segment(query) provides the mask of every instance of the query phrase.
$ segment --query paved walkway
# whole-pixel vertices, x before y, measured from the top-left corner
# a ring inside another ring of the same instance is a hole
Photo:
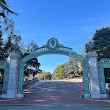
[[[25,95],[25,97],[21,99],[0,99],[0,104],[3,105],[3,104],[8,105],[6,104],[11,105],[24,105],[26,104],[31,105],[35,104],[33,105],[48,105],[48,104],[52,105],[56,105],[60,104],[67,105],[80,104],[91,105],[89,104],[96,105],[110,105],[110,99],[86,99],[82,98],[83,90],[82,83],[81,81],[77,81],[73,80],[71,81],[65,80],[67,81],[53,81],[41,82],[37,82],[34,84],[27,86],[24,91]]]

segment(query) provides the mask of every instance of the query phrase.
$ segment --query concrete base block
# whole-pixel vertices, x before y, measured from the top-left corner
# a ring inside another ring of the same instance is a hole
[[[16,97],[19,98],[23,98],[24,96],[24,94],[16,94]]]
[[[101,98],[108,98],[108,94],[101,94]]]
[[[16,98],[15,94],[9,93],[8,92],[6,97],[9,98]]]
[[[82,97],[87,99],[90,98],[90,94],[83,94],[83,96]]]
[[[0,97],[5,98],[15,98],[15,96],[14,95],[6,94],[2,94],[2,96]]]
[[[16,94],[16,97],[11,97],[6,94],[2,94],[1,97],[2,98],[23,98],[25,96],[22,94]]]
[[[3,98],[7,98],[7,94],[2,94],[1,97]]]
[[[91,95],[91,98],[101,98],[101,95],[99,94],[95,94],[97,95]]]
[[[15,96],[7,94],[2,94],[2,98],[15,98]]]

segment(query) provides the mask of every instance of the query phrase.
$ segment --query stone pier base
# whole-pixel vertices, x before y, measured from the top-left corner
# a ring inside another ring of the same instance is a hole
[[[24,96],[24,94],[16,94],[16,97],[19,98],[23,98]]]
[[[83,94],[83,96],[82,97],[86,99],[90,98],[90,94]]]

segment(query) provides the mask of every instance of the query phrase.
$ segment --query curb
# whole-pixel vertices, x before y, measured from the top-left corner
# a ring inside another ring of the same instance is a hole
[[[90,104],[4,104],[0,105],[1,106],[87,106],[100,107],[110,107],[110,105],[102,105],[96,104],[98,105]]]

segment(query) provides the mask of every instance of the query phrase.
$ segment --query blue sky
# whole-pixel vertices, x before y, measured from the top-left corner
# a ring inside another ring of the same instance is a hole
[[[18,12],[19,16],[12,16],[13,20],[14,18],[16,30],[20,30],[20,35],[21,33],[24,42],[27,43],[33,40],[37,43],[38,46],[43,46],[41,45],[46,44],[47,40],[53,37],[57,38],[61,44],[65,45],[65,46],[73,48],[73,50],[79,53],[83,50],[84,46],[85,43],[89,41],[92,36],[94,35],[95,31],[103,27],[110,26],[110,0],[9,0],[9,4],[14,11]],[[68,57],[64,56],[56,55],[49,55],[45,56],[39,57],[39,61],[41,62],[41,68],[46,71],[50,71],[52,72],[58,64],[61,64],[67,61]]]

